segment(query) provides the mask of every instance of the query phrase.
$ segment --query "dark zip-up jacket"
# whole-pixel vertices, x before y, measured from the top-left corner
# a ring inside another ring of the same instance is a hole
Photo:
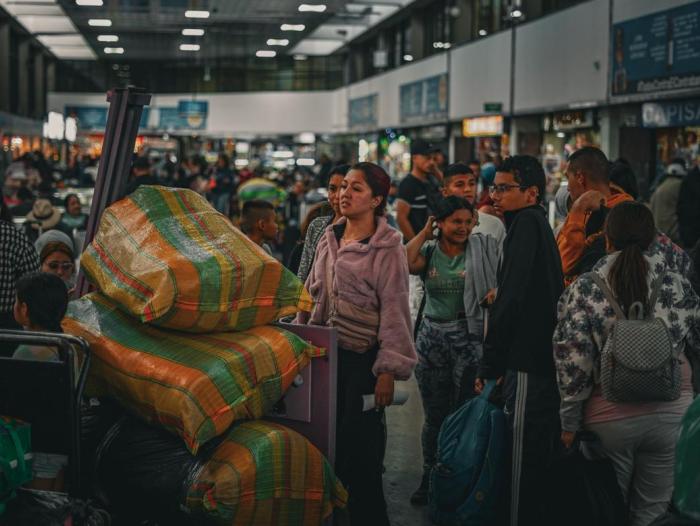
[[[563,289],[563,277],[561,260],[552,230],[547,221],[545,211],[539,204],[513,212],[506,212],[507,236],[505,240],[502,264],[498,274],[498,294],[489,312],[487,333],[479,376],[483,378],[496,378],[503,375],[507,369],[542,375],[555,375],[553,356],[552,337],[556,322],[558,301]]]

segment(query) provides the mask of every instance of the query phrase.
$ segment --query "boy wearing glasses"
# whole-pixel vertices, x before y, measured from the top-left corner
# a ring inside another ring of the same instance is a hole
[[[545,192],[546,178],[541,164],[533,157],[524,155],[507,158],[499,169],[489,190],[496,209],[504,214],[507,231],[498,278],[498,293],[490,311],[483,356],[475,388],[480,393],[485,379],[497,379],[503,386],[506,414],[512,434],[512,468],[510,490],[510,524],[525,526],[532,524],[545,525],[552,523],[545,512],[550,483],[545,473],[553,452],[559,443],[559,398],[552,351],[552,338],[556,320],[556,306],[563,289],[562,267],[554,236],[541,203]]]

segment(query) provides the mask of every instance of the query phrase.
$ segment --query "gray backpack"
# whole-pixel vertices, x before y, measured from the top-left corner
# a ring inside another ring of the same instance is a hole
[[[604,280],[596,272],[590,272],[592,279],[601,289],[614,311],[617,318],[604,346],[600,358],[600,378],[603,398],[613,402],[645,402],[678,400],[681,392],[681,370],[679,357],[675,351],[669,331],[663,320],[651,317],[662,285],[663,274],[659,276],[653,284],[649,304],[649,313],[645,316],[643,305],[639,302],[634,303],[626,316]]]

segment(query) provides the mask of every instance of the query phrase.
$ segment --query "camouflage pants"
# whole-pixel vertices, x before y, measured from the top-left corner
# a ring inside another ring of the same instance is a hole
[[[468,333],[466,320],[457,320],[452,322],[440,323],[423,318],[415,341],[419,360],[415,372],[421,394],[425,418],[422,433],[422,444],[424,468],[426,472],[436,463],[437,441],[440,428],[445,418],[465,401],[475,395],[473,388],[478,364],[480,359],[473,340]]]

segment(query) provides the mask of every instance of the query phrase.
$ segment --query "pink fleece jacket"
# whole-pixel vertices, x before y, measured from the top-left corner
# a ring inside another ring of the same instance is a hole
[[[379,217],[376,230],[368,244],[355,243],[339,248],[332,225],[328,227],[318,243],[313,267],[306,281],[306,286],[314,300],[315,306],[311,313],[298,313],[296,322],[317,325],[326,325],[328,307],[326,266],[331,264],[334,289],[339,297],[361,308],[378,312],[380,319],[378,339],[379,349],[373,368],[374,374],[393,373],[398,380],[407,380],[413,371],[417,360],[412,332],[412,323],[409,306],[408,291],[409,276],[406,253],[400,233],[389,226],[385,218]]]

